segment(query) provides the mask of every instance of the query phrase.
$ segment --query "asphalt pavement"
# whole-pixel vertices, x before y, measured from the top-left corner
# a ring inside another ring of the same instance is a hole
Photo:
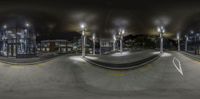
[[[180,53],[176,52],[168,52],[163,54],[160,58],[155,61],[140,68],[133,70],[111,70],[98,67],[92,65],[86,62],[79,56],[61,56],[44,63],[33,65],[22,66],[0,63],[0,98],[3,99],[136,99],[178,99],[186,99],[190,98],[194,99],[198,99],[200,95],[200,62],[196,61],[185,56]]]

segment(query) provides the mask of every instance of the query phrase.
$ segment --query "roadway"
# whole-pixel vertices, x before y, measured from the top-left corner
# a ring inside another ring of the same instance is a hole
[[[40,64],[23,66],[17,65],[11,65],[3,63],[0,63],[0,97],[3,99],[55,99],[64,99],[68,98],[73,99],[129,99],[137,98],[148,99],[162,98],[160,99],[167,99],[171,98],[176,99],[198,98],[200,93],[200,62],[195,61],[179,53],[175,52],[169,52],[163,54],[160,58],[153,62],[143,67],[133,70],[111,70],[98,67],[90,64],[86,62],[78,56],[69,56],[67,55],[58,57],[45,63]]]

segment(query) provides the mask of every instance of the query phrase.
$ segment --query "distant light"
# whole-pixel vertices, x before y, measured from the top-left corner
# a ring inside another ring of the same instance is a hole
[[[179,41],[180,37],[180,34],[178,32],[177,34],[177,38]]]
[[[164,28],[162,25],[161,27],[162,31]]]
[[[83,30],[82,33],[83,37],[85,34],[85,32]]]
[[[157,31],[160,32],[161,32],[161,31],[160,27],[157,27]]]
[[[126,33],[125,32],[125,30],[122,30],[122,34]]]
[[[25,29],[24,32],[27,32],[27,29]]]
[[[94,41],[95,39],[95,34],[94,32],[92,39],[93,38]]]
[[[84,36],[85,35],[85,31],[84,31],[86,26],[84,26],[86,25],[82,23],[80,26],[82,30],[82,35]]]
[[[30,27],[30,24],[28,23],[25,24],[26,27]]]
[[[121,31],[119,31],[119,35],[121,35]]]
[[[7,25],[4,25],[3,28],[6,29],[7,27]]]
[[[163,34],[165,31],[165,29],[163,29],[162,32]]]
[[[192,30],[189,32],[192,34],[195,32]]]
[[[188,40],[188,36],[186,34],[185,36],[186,40]]]
[[[165,31],[164,27],[162,26],[158,27],[157,26],[157,31],[160,32],[164,33]]]
[[[195,34],[197,35],[198,38],[200,35],[199,33]]]
[[[81,24],[80,26],[83,30],[85,28],[85,24]]]
[[[116,41],[116,37],[117,36],[113,35],[113,40]]]

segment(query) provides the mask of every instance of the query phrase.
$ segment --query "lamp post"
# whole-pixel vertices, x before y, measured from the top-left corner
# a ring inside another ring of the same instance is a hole
[[[195,56],[197,53],[197,37],[198,36],[194,35],[194,40],[195,40],[194,44],[195,48]]]
[[[160,34],[160,52],[162,55],[163,51],[163,35],[165,31],[164,27],[163,26],[159,26],[157,29],[157,30]]]
[[[198,32],[195,37],[196,37],[196,46],[197,52],[196,52],[199,56],[199,43],[198,45],[199,41],[199,38],[200,34]]]
[[[24,50],[26,54],[29,53],[30,53],[30,48],[26,46],[31,46],[26,44],[28,43],[27,37],[29,37],[29,30],[30,24],[29,23],[25,23],[25,28],[27,29],[24,30],[25,34],[24,33],[25,40],[24,41],[25,45],[25,49]],[[34,42],[34,46],[36,46],[36,42]],[[36,50],[35,48],[34,53]],[[35,41],[35,40],[34,39],[34,41]],[[16,52],[17,52],[17,51],[16,50]],[[24,52],[23,51],[23,53],[24,53]]]
[[[123,36],[125,32],[124,28],[123,30],[122,28],[119,33],[120,41],[120,51],[121,55],[123,51]]]
[[[117,50],[115,49],[116,47],[116,37],[117,36],[113,35],[113,51]]]
[[[180,33],[177,33],[177,37],[178,45],[178,51],[180,51]]]
[[[28,27],[31,25],[28,23],[25,24],[27,28]]]
[[[194,46],[194,54],[196,54],[196,50],[195,46],[196,47],[195,43],[196,43],[194,32],[192,29],[189,34],[190,34],[190,38],[188,38],[192,40],[191,41],[192,44],[191,44],[193,48]]]
[[[188,36],[186,34],[185,36],[185,52],[187,52],[188,40]]]
[[[3,29],[7,29],[7,25],[3,25]]]
[[[99,52],[100,56],[102,53],[102,49],[101,51],[102,47],[101,49],[102,46],[101,41],[101,37],[99,40],[99,45],[100,43],[99,47],[100,45]]]
[[[29,30],[30,24],[29,23],[25,23],[25,29],[26,35],[24,36],[28,36],[29,34]]]
[[[192,30],[191,29],[190,34],[194,40],[192,41],[194,48],[194,53],[195,55],[198,54],[197,49],[198,49],[197,42],[197,38],[199,35],[200,34],[196,33]]]
[[[95,42],[96,36],[95,38],[95,33],[94,33],[92,38],[93,40],[93,55],[95,55]]]
[[[82,57],[85,57],[85,42],[86,38],[85,33],[85,25],[84,24],[80,24],[82,25],[80,26],[82,30]]]
[[[2,54],[7,56],[8,58],[8,49],[7,45],[8,47],[6,40],[7,42],[7,32],[6,34],[7,29],[7,25],[3,25],[3,31],[2,38],[3,44],[3,48],[1,50],[4,52]],[[6,50],[6,54],[5,52]]]

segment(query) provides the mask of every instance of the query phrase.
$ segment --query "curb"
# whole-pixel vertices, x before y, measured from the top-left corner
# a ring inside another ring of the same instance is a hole
[[[7,64],[14,65],[34,65],[44,63],[50,61],[59,57],[65,56],[67,54],[63,55],[60,55],[50,58],[43,60],[34,62],[26,63],[21,63],[11,62],[0,60],[0,62]],[[69,53],[68,55],[70,55]]]
[[[161,56],[159,55],[155,55],[155,57],[151,59],[150,59],[147,61],[145,61],[140,64],[130,66],[126,67],[113,67],[99,64],[92,61],[88,59],[84,58],[83,59],[87,62],[93,65],[95,65],[103,68],[115,70],[120,70],[135,69],[141,67],[147,64],[156,60]],[[141,60],[135,61],[137,62],[133,62],[131,63],[136,63],[143,60],[153,57],[154,55],[151,56]],[[119,65],[125,65],[123,64],[116,64]],[[111,62],[110,64],[112,64]],[[125,64],[127,64],[126,62]]]
[[[187,57],[200,62],[200,58],[198,58],[189,54],[190,53],[182,52],[180,53]]]
[[[11,62],[0,60],[0,62],[7,64],[14,65],[33,65],[47,62],[48,61],[52,60],[58,57],[53,57],[55,58],[45,59],[47,60],[33,62],[27,63],[21,63]]]

